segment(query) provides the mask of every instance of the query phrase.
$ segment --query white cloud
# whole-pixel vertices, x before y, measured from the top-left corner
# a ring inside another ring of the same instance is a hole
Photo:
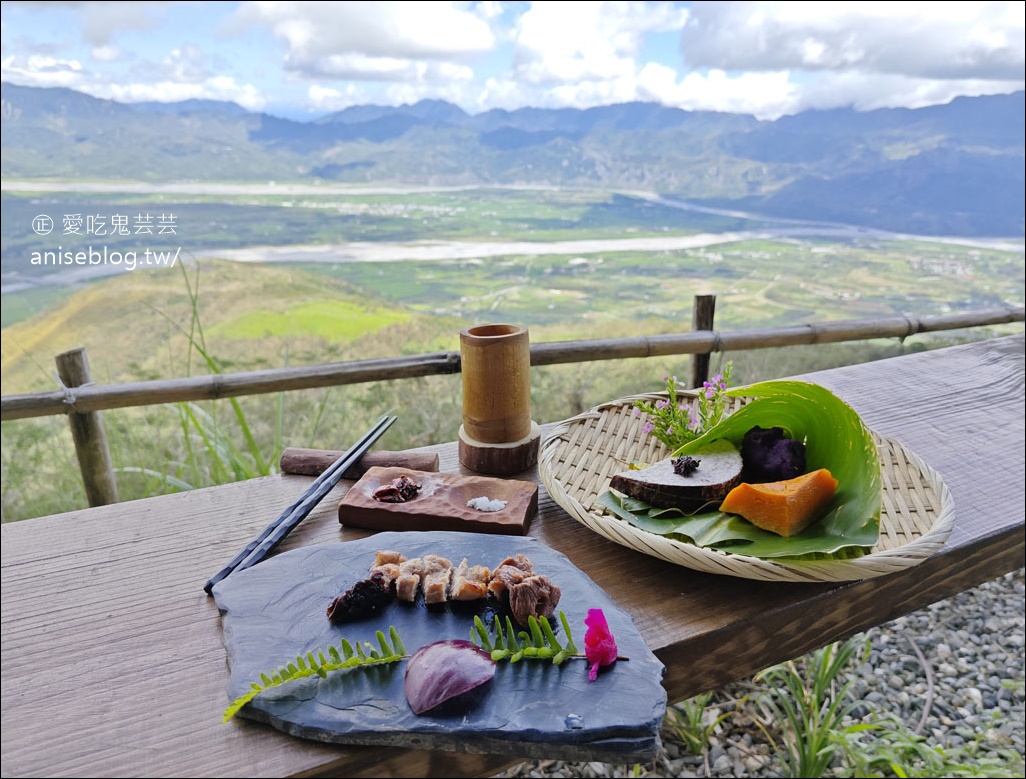
[[[194,97],[233,100],[260,109],[271,94],[277,105],[297,104],[317,110],[335,110],[363,102],[413,102],[426,98],[446,99],[471,111],[528,106],[580,108],[642,99],[687,109],[741,112],[768,119],[812,108],[921,106],[946,102],[957,96],[1003,93],[1024,88],[1024,18],[1022,2],[917,3],[883,2],[701,2],[688,5],[676,2],[510,2],[485,0],[474,2],[246,2],[237,6],[162,3],[4,3],[3,77],[19,84],[72,87],[104,98],[172,100]],[[163,19],[146,46],[119,31],[144,29]],[[218,40],[226,31],[237,39]]]
[[[332,112],[342,110],[350,106],[363,104],[367,102],[367,96],[358,86],[350,84],[341,89],[313,84],[307,88],[307,105],[311,110]]]
[[[646,33],[679,29],[689,13],[672,2],[534,2],[517,20],[509,36],[512,47],[511,67],[508,72],[486,79],[474,102],[477,109],[500,108],[512,109],[527,105],[546,107],[574,106],[579,108],[642,99],[645,92],[638,83],[643,67],[641,60]]]
[[[25,86],[46,87],[66,87],[75,89],[95,97],[123,102],[155,101],[170,102],[196,98],[236,102],[251,110],[259,110],[266,105],[266,100],[258,88],[250,84],[240,84],[231,76],[213,76],[190,82],[163,79],[152,82],[129,81],[125,82],[114,82],[100,74],[90,73],[76,60],[64,60],[41,55],[22,57],[11,55],[0,61],[2,79]]]
[[[163,18],[168,2],[153,0],[146,2],[112,2],[100,0],[87,0],[83,2],[43,0],[13,2],[4,0],[4,10],[20,6],[29,9],[41,9],[47,12],[62,8],[68,9],[79,16],[82,39],[92,46],[101,49],[111,43],[117,32],[124,30],[148,30],[160,23]]]
[[[250,110],[260,110],[266,104],[266,100],[255,86],[248,84],[239,84],[234,78],[227,76],[216,76],[207,79],[200,83],[186,83],[171,81],[162,81],[154,83],[138,83],[99,85],[92,89],[84,90],[93,95],[128,103],[145,101],[176,102],[191,99],[204,99],[235,102]]]
[[[35,54],[26,56],[13,54],[4,57],[0,65],[0,74],[3,80],[25,86],[79,88],[86,76],[80,61],[72,59],[62,59],[49,56]]]
[[[693,70],[681,78],[676,70],[656,63],[648,63],[638,76],[638,91],[641,99],[660,102],[664,104],[689,110],[702,110],[752,114],[761,119],[772,119],[789,112],[796,98],[797,89],[789,80],[786,72],[763,73],[743,73],[732,77],[722,70],[713,69],[704,74]]]
[[[473,71],[468,67],[453,63],[385,57],[370,57],[358,54],[332,55],[318,60],[316,74],[323,78],[331,78],[343,80],[430,83],[454,80],[466,81],[473,78]]]
[[[124,58],[125,54],[123,50],[116,46],[112,45],[101,46],[93,47],[90,53],[91,58],[97,62],[115,62]]]
[[[515,77],[533,84],[563,84],[571,89],[581,82],[631,78],[638,68],[637,60],[645,32],[678,28],[687,17],[688,13],[670,3],[581,2],[559,2],[535,3],[518,20],[514,34],[513,72]],[[592,88],[601,90],[602,86],[596,83]]]
[[[976,79],[1022,81],[1024,65],[1024,15],[1022,2],[927,3],[923,2],[695,2],[682,33],[681,48],[684,60],[690,67],[764,71],[857,71],[931,79]]]
[[[210,73],[206,65],[206,57],[203,51],[193,44],[187,44],[171,50],[162,62],[162,69],[168,80],[181,83],[201,83],[210,78]]]
[[[798,91],[783,112],[790,114],[813,108],[824,109],[850,106],[858,110],[872,110],[882,108],[916,108],[947,103],[958,96],[977,96],[1012,92],[1007,82],[978,79],[933,79],[852,71],[813,78]]]
[[[461,2],[323,2],[249,2],[240,7],[236,17],[238,25],[253,24],[265,25],[287,45],[285,68],[305,77],[404,81],[411,78],[423,81],[454,77],[464,78],[465,71],[452,71],[436,63],[458,64],[466,57],[487,52],[495,46],[495,38],[487,21]],[[486,6],[481,10],[489,14],[493,9]]]

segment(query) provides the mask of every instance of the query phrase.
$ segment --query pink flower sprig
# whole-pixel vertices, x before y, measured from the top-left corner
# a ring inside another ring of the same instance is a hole
[[[705,382],[695,398],[680,398],[678,392],[686,388],[675,376],[666,377],[667,399],[660,399],[654,402],[639,400],[635,402],[635,414],[645,413],[647,417],[642,428],[643,432],[654,436],[673,451],[699,436],[722,420],[725,414],[727,398],[725,393],[731,377],[732,363],[727,361],[722,372]]]
[[[589,609],[585,621],[587,628],[585,636],[585,656],[589,666],[588,679],[595,682],[600,667],[612,665],[618,659],[618,649],[614,638],[609,628],[605,615],[601,609]]]

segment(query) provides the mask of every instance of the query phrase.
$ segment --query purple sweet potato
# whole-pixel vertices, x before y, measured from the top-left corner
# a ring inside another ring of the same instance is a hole
[[[803,442],[785,437],[784,430],[780,427],[764,428],[755,426],[746,433],[743,439],[741,449],[744,471],[744,481],[751,483],[772,482],[781,481],[794,478],[805,473],[806,469],[805,446]]]

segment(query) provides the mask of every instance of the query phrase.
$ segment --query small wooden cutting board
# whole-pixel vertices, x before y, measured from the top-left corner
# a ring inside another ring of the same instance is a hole
[[[348,491],[341,501],[338,508],[339,522],[344,525],[376,530],[459,531],[514,535],[526,535],[538,506],[538,485],[531,482],[450,473],[426,472],[396,467],[370,467]],[[374,491],[403,475],[422,485],[417,495],[404,503],[381,502],[373,497]],[[480,497],[507,502],[501,510],[489,512],[469,507],[467,502]]]

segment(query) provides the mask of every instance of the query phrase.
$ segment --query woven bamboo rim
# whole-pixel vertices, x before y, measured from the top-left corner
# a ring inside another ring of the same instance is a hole
[[[557,424],[540,449],[539,466],[540,479],[554,500],[574,518],[606,538],[634,550],[699,571],[758,580],[810,582],[850,581],[885,575],[917,565],[940,549],[950,534],[954,520],[954,508],[949,489],[937,472],[898,442],[870,431],[878,447],[882,473],[882,504],[879,540],[868,555],[848,560],[767,560],[706,548],[653,534],[627,523],[593,502],[609,488],[610,476],[626,469],[630,462],[654,462],[670,455],[664,444],[642,431],[647,415],[635,412],[634,403],[640,399],[652,402],[667,397],[664,392],[632,396],[609,402]],[[733,399],[732,412],[745,401]]]

